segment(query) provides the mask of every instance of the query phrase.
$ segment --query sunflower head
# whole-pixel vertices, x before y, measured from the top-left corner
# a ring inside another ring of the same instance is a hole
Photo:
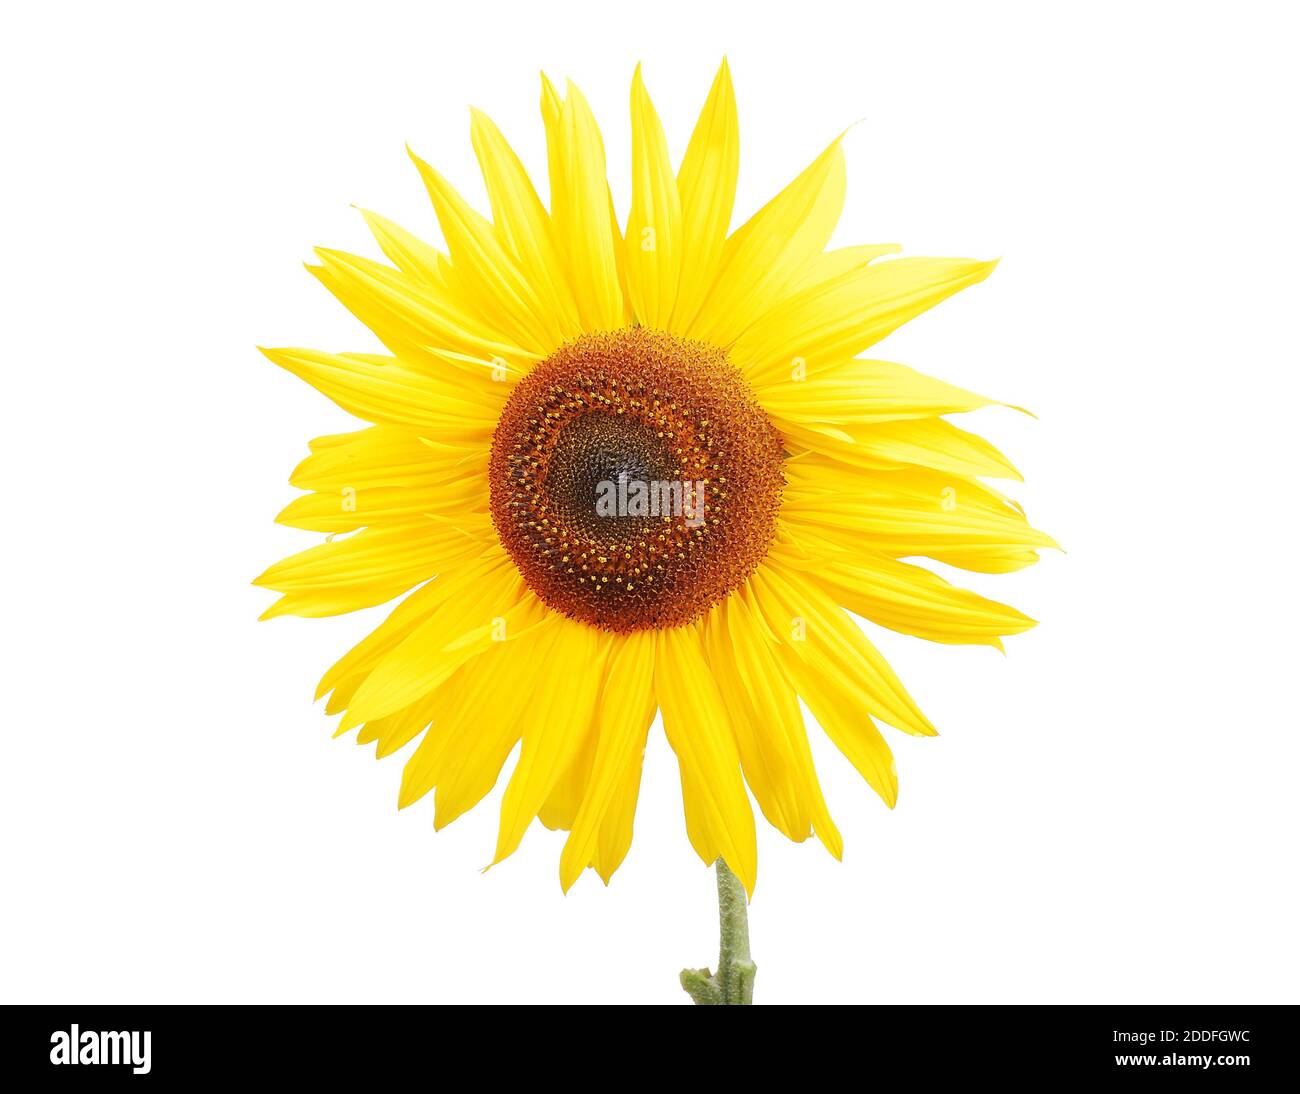
[[[989,274],[994,264],[967,259],[895,258],[892,244],[826,249],[846,193],[839,139],[737,230],[730,229],[739,158],[735,96],[724,62],[677,168],[638,68],[631,90],[632,191],[626,219],[616,218],[606,180],[603,140],[585,98],[542,79],[550,200],[545,203],[497,126],[475,111],[471,135],[490,201],[490,217],[475,211],[435,169],[416,158],[446,245],[439,249],[372,212],[365,216],[386,262],[323,249],[311,272],[385,344],[384,355],[276,348],[266,354],[369,424],[355,432],[318,438],[291,480],[304,491],[279,519],[330,538],[269,568],[257,581],[283,595],[265,614],[333,615],[403,597],[385,621],[326,672],[317,695],[382,756],[412,743],[398,798],[403,807],[433,792],[438,828],[482,800],[517,746],[520,756],[503,794],[495,862],[514,851],[533,819],[568,832],[559,869],[566,889],[589,866],[607,880],[628,852],[647,736],[657,714],[679,763],[688,837],[706,863],[723,856],[751,892],[757,867],[751,791],[765,818],[794,841],[815,834],[838,858],[842,842],[819,788],[799,701],[888,805],[897,799],[897,773],[878,722],[921,736],[935,731],[851,615],[935,642],[992,644],[1033,624],[1016,610],[950,584],[920,561],[994,574],[1028,566],[1052,540],[1029,525],[1022,510],[983,480],[1019,474],[991,444],[947,421],[990,400],[864,353],[901,324]]]

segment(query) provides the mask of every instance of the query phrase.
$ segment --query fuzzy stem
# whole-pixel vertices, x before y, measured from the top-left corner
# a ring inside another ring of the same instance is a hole
[[[707,969],[685,969],[680,975],[680,982],[697,1005],[751,1005],[756,968],[750,954],[747,912],[747,897],[742,884],[720,857],[716,866],[721,941],[717,973],[712,973]]]

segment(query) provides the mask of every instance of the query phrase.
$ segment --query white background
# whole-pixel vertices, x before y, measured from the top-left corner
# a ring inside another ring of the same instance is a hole
[[[1007,653],[877,637],[944,736],[925,741],[892,734],[903,786],[892,814],[816,733],[821,779],[847,844],[844,863],[763,826],[752,925],[760,1002],[1298,1002],[1296,620],[1297,213],[1295,24],[1282,4],[666,4],[626,4],[26,5],[7,15],[0,66],[3,101],[4,736],[0,752],[0,992],[7,1001],[556,1001],[685,1003],[676,972],[715,960],[713,879],[686,844],[674,761],[658,730],[652,734],[633,850],[608,890],[591,873],[565,898],[556,879],[562,836],[535,826],[514,858],[488,872],[499,794],[435,837],[429,800],[396,813],[400,764],[338,739],[310,695],[320,672],[377,617],[254,622],[271,597],[248,582],[270,562],[316,539],[272,524],[309,437],[351,427],[342,412],[255,353],[254,343],[368,349],[368,336],[300,267],[316,243],[377,255],[351,202],[436,233],[404,141],[482,201],[468,137],[468,104],[487,110],[544,182],[537,70],[578,81],[604,125],[615,195],[627,208],[629,79],[639,59],[679,157],[721,55],[730,56],[742,114],[741,218],[753,211],[848,123],[849,198],[835,243],[898,241],[911,253],[1005,257],[996,275],[889,339],[880,354],[1035,410],[1039,420],[995,410],[967,419],[1020,463],[1029,515],[1068,549],[1023,574],[970,581],[1043,621]]]

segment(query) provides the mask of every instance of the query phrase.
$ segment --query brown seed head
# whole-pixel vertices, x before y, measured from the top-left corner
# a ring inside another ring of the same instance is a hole
[[[784,483],[782,439],[723,350],[662,332],[636,327],[584,336],[562,347],[527,375],[510,395],[495,430],[490,461],[490,507],[497,534],[530,588],[553,610],[612,632],[679,626],[695,620],[742,583],[759,564],[771,546]]]

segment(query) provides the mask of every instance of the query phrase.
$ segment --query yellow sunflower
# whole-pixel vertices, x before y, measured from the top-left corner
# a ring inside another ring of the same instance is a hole
[[[491,207],[491,220],[472,209],[435,169],[414,156],[447,245],[442,252],[374,213],[364,214],[387,263],[323,248],[311,272],[388,347],[388,355],[283,348],[263,352],[370,425],[316,440],[289,480],[303,493],[277,519],[330,538],[269,568],[256,582],[282,594],[265,615],[333,616],[405,596],[381,625],[326,672],[317,695],[382,756],[420,738],[402,773],[400,807],[433,792],[438,829],[483,799],[517,745],[521,749],[503,797],[495,862],[514,852],[534,818],[569,833],[559,864],[565,890],[590,866],[607,882],[630,848],[646,738],[657,711],[679,763],[688,839],[706,864],[723,858],[752,894],[757,868],[751,793],[768,821],[795,842],[815,834],[837,858],[843,847],[815,775],[799,701],[889,806],[896,802],[897,772],[878,722],[918,736],[936,732],[849,613],[933,642],[998,644],[1033,621],[904,559],[926,558],[984,574],[1021,569],[1053,540],[1030,526],[1018,506],[979,480],[1020,477],[995,447],[945,420],[991,401],[894,363],[858,356],[905,322],[990,273],[993,262],[946,258],[892,258],[893,244],[826,249],[845,197],[845,167],[839,139],[750,219],[729,234],[738,168],[738,126],[731,78],[723,62],[677,172],[639,70],[631,83],[632,195],[625,227],[614,214],[601,135],[587,101],[571,83],[563,95],[543,76],[541,107],[548,145],[549,211],[496,125],[475,111],[471,131]]]

